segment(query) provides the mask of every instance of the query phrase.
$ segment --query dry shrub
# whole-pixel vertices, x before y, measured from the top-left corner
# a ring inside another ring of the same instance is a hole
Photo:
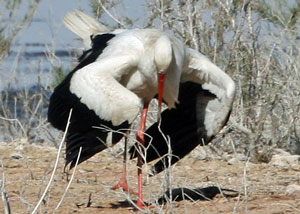
[[[249,155],[252,161],[269,161],[273,148],[278,147],[300,154],[300,124],[299,120],[300,110],[300,105],[299,40],[299,30],[300,4],[294,1],[240,1],[226,0],[228,1],[211,0],[203,1],[190,0],[186,1],[150,1],[151,12],[149,21],[154,24],[158,20],[164,30],[171,31],[184,40],[187,45],[199,50],[206,55],[232,77],[236,83],[236,98],[230,122],[225,130],[227,134],[225,140],[218,146],[224,150],[232,152],[231,139],[235,144],[235,148]]]
[[[252,161],[269,161],[274,148],[283,148],[291,152],[300,154],[300,125],[299,116],[300,112],[299,55],[299,30],[300,4],[296,1],[282,1],[248,0],[241,1],[229,0],[224,1],[216,0],[207,0],[203,1],[193,0],[178,0],[174,1],[168,0],[152,1],[147,1],[148,13],[144,18],[144,27],[155,27],[172,33],[183,40],[187,45],[200,51],[207,56],[233,78],[236,83],[236,98],[231,118],[227,128],[223,130],[222,134],[226,133],[224,140],[216,146],[225,151],[231,152],[235,149],[250,156]],[[95,15],[101,19],[106,12],[102,6],[106,7],[117,20],[117,27],[124,27],[131,28],[136,23],[129,17],[121,17],[116,8],[120,8],[121,1],[106,1],[90,0]],[[231,146],[234,141],[234,148]]]

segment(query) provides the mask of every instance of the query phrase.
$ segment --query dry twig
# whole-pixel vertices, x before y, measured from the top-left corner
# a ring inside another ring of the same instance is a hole
[[[73,170],[72,175],[64,192],[62,197],[61,198],[61,199],[57,205],[54,211],[54,214],[60,206],[65,197],[66,194],[72,182],[75,175],[76,169],[78,164],[78,160],[79,161],[82,149],[82,147],[79,148],[78,156],[76,160],[76,162]]]
[[[54,178],[54,177],[57,167],[59,159],[59,156],[62,149],[63,144],[65,140],[66,135],[70,124],[70,119],[72,114],[72,110],[71,108],[69,115],[65,131],[62,139],[60,143],[60,145],[58,149],[56,160],[51,176],[47,186],[44,191],[44,192],[36,206],[32,212],[32,214],[36,213],[37,210],[40,205],[44,199],[47,193]]]
[[[7,193],[5,189],[5,179],[4,168],[2,160],[1,159],[2,175],[2,180],[0,180],[0,185],[2,201],[4,209],[4,214],[9,214],[11,213],[9,201],[7,195]]]

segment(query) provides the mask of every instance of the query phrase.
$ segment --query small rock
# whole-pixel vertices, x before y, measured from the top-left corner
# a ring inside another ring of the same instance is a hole
[[[232,165],[238,162],[239,161],[235,158],[232,158],[228,160],[227,163],[228,165]]]
[[[248,157],[246,155],[238,153],[236,156],[239,161],[247,161],[248,159]]]
[[[18,153],[13,153],[9,156],[13,159],[19,159],[23,158],[23,155]]]
[[[286,189],[286,193],[287,195],[292,197],[295,198],[300,198],[300,186],[295,184],[292,184],[288,185]]]
[[[74,204],[78,207],[76,208],[80,208],[80,207],[85,205],[85,203],[81,202],[77,202]]]
[[[247,157],[245,155],[241,154],[235,154],[237,155],[233,155],[235,156],[231,158],[226,162],[230,165],[234,164],[236,163],[243,162],[247,161]]]
[[[278,148],[277,148],[273,150],[273,154],[276,155],[288,156],[291,155],[290,153],[282,149]]]
[[[296,171],[300,171],[300,165],[298,162],[297,164],[293,164],[291,165],[291,169]]]
[[[276,154],[275,156],[274,154],[269,164],[277,167],[284,168],[289,168],[292,166],[290,165],[299,164],[300,162],[300,155],[282,155]]]

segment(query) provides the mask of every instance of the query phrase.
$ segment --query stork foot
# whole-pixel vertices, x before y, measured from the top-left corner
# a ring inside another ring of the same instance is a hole
[[[146,203],[142,201],[144,200],[138,199],[135,205],[137,206],[135,207],[136,211],[138,209],[136,207],[141,208],[139,209],[144,210],[148,208],[148,209],[152,208],[156,208],[155,207],[154,205],[148,205],[147,203],[145,204]]]
[[[110,189],[114,190],[118,190],[116,189],[122,188],[124,192],[125,191],[135,195],[138,195],[138,193],[137,193],[129,187],[128,182],[127,184],[127,179],[123,177],[121,177],[120,181],[117,183],[119,184],[117,184]]]
[[[147,208],[147,207],[143,201],[139,198],[137,201],[136,206],[140,208],[140,209],[144,209]]]

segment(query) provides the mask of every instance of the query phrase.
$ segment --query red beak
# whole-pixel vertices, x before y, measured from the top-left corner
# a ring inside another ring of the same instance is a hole
[[[159,72],[158,75],[158,113],[157,117],[158,122],[160,122],[161,116],[162,101],[163,97],[164,82],[165,74],[164,72]]]

